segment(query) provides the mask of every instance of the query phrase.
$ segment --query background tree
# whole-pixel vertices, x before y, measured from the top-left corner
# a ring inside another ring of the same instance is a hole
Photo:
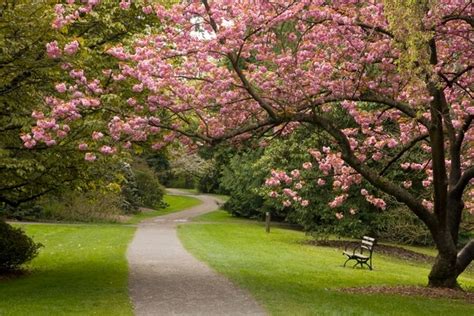
[[[50,127],[55,129],[56,140],[43,139],[47,143],[30,150],[25,148],[19,136],[33,121],[30,113],[45,101],[53,102],[54,96],[60,95],[66,84],[75,84],[63,69],[71,66],[70,62],[77,61],[77,67],[96,75],[102,69],[116,65],[115,60],[103,52],[108,46],[126,40],[145,30],[150,23],[139,8],[133,7],[126,11],[117,7],[114,1],[103,1],[101,7],[58,32],[50,26],[52,22],[61,9],[52,2],[37,1],[9,0],[0,4],[0,99],[0,202],[15,208],[22,203],[34,200],[40,196],[67,187],[73,187],[97,177],[98,170],[84,162],[84,154],[77,151],[78,144],[102,126],[103,118],[107,111],[103,109],[98,113],[88,114],[88,124],[83,124],[66,138],[66,133],[75,123],[67,121],[60,125],[51,122]],[[60,56],[54,55],[54,45],[69,47],[68,51]],[[112,99],[122,97],[115,94],[102,97]],[[93,90],[95,81],[88,81],[89,88]],[[37,131],[34,137],[42,137],[41,132]],[[42,115],[35,112],[36,119]]]

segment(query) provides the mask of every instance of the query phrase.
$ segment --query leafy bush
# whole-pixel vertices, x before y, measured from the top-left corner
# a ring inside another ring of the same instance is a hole
[[[122,200],[121,208],[126,214],[132,214],[138,212],[138,208],[141,204],[141,199],[137,182],[136,176],[131,166],[127,163],[122,163],[120,171],[123,175],[121,190],[121,194]]]
[[[222,173],[221,186],[229,193],[230,197],[228,201],[224,204],[224,209],[235,216],[251,218],[259,218],[267,210],[264,206],[264,199],[258,194],[257,189],[263,185],[264,181],[264,176],[254,169],[253,165],[257,159],[261,156],[261,150],[255,151],[241,152],[230,159],[229,163],[224,169]]]
[[[198,180],[197,187],[198,191],[202,193],[219,193],[219,177],[220,175],[217,169],[211,169]]]
[[[374,222],[375,235],[377,235],[379,239],[396,243],[403,244],[432,245],[433,241],[429,231],[414,214],[404,207],[398,207],[383,213],[378,216]]]
[[[108,192],[90,191],[86,192],[68,191],[59,196],[46,198],[40,201],[39,204],[43,209],[43,217],[47,219],[66,221],[91,222],[115,222],[120,221],[120,217],[123,212],[121,208],[122,202],[120,195],[112,192]]]
[[[141,205],[146,207],[153,208],[159,208],[163,206],[163,201],[164,189],[157,178],[154,173],[151,169],[145,169],[144,168],[135,171],[136,182],[138,190],[138,194],[140,198]]]
[[[22,265],[30,261],[37,256],[40,247],[42,247],[41,243],[36,243],[19,228],[15,228],[8,224],[0,220],[0,272],[5,271],[9,271],[17,269]]]

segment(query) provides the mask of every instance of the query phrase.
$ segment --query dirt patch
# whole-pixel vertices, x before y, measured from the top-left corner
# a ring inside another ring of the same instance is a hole
[[[466,303],[474,304],[474,292],[465,292],[460,290],[436,288],[432,288],[417,286],[369,286],[367,287],[359,287],[338,289],[339,293],[340,292],[355,294],[390,294],[406,296],[419,296],[429,298],[438,299],[440,298],[456,300],[462,300],[468,302]]]
[[[401,259],[426,263],[433,263],[435,258],[432,256],[420,253],[400,247],[378,244],[374,247],[374,252],[381,254],[395,257]],[[353,241],[337,240],[327,240],[323,241],[310,241],[309,243],[316,246],[320,246],[344,249],[346,246],[351,249],[360,245],[360,242]]]

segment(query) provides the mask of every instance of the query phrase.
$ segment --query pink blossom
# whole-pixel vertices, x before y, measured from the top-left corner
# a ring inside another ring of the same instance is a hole
[[[45,144],[50,147],[51,146],[53,146],[57,144],[56,140],[52,139],[48,139],[44,141]]]
[[[306,163],[303,163],[302,167],[304,168],[302,169],[308,170],[312,168],[312,163],[310,162],[305,162]]]
[[[88,144],[84,143],[80,143],[78,146],[78,149],[82,151],[84,151],[88,149]]]
[[[419,163],[411,163],[410,166],[412,170],[421,170],[423,169],[423,165]]]
[[[36,140],[34,140],[30,134],[24,134],[20,136],[23,142],[25,147],[30,149],[34,147],[36,144]]]
[[[432,212],[434,209],[434,203],[431,201],[424,199],[422,201],[422,205],[427,209]]]
[[[299,178],[300,176],[300,171],[296,169],[291,171],[291,176],[295,179]]]
[[[329,203],[328,204],[331,208],[335,208],[341,206],[343,202],[347,199],[348,195],[349,194],[342,194],[338,196],[337,196]]]
[[[404,163],[403,163],[400,165],[402,169],[407,170],[409,167],[410,169],[410,163],[408,162]]]
[[[309,205],[309,201],[307,200],[302,200],[301,202],[301,206],[305,207]]]
[[[43,112],[39,111],[33,111],[31,116],[36,119],[43,119],[45,117]]]
[[[85,156],[84,160],[85,159],[87,161],[92,161],[96,160],[97,157],[92,153],[88,152],[90,153],[86,153]]]
[[[342,220],[344,218],[344,214],[342,212],[339,212],[335,213],[335,215],[338,220]]]
[[[153,10],[152,6],[148,5],[150,6],[144,6],[142,9],[143,13],[147,14],[151,14],[153,11]]]
[[[357,212],[357,210],[353,208],[350,208],[349,212],[351,215],[355,215]]]
[[[280,181],[279,180],[272,177],[273,178],[266,179],[265,184],[267,186],[274,187],[280,185]]]
[[[57,41],[54,41],[46,44],[46,49],[48,57],[53,59],[58,58],[61,56],[61,51],[59,48]]]
[[[121,9],[126,10],[128,10],[130,8],[131,2],[130,0],[121,0],[119,4]]]
[[[365,189],[361,189],[360,193],[361,191],[361,195],[366,196],[368,195],[368,191]]]
[[[68,55],[73,55],[78,51],[79,47],[79,42],[76,40],[73,41],[69,43],[64,46],[64,52]]]
[[[291,206],[291,201],[290,200],[287,200],[283,201],[282,205],[285,207],[287,207]]]
[[[278,195],[279,194],[275,191],[270,191],[268,195],[273,198],[277,197]]]
[[[100,150],[101,153],[108,155],[114,154],[116,151],[116,149],[106,145],[105,145],[101,147]]]
[[[67,88],[65,83],[58,83],[60,84],[56,84],[55,88],[59,93],[63,93],[66,92]]]
[[[322,186],[326,184],[326,181],[324,179],[318,178],[317,183],[319,186]]]
[[[99,140],[104,137],[104,134],[100,132],[94,131],[92,134],[92,139],[95,140]]]
[[[164,143],[160,142],[156,142],[152,144],[152,149],[154,150],[158,150],[162,149],[165,145]]]

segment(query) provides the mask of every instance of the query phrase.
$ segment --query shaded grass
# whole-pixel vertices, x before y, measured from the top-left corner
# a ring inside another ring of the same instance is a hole
[[[151,211],[143,211],[139,213],[132,216],[126,223],[129,224],[136,224],[143,220],[184,210],[203,203],[199,199],[192,197],[187,196],[171,195],[165,195],[163,199],[169,206],[165,208]]]
[[[375,270],[371,271],[359,269],[343,268],[344,257],[338,249],[311,246],[304,243],[307,238],[302,232],[273,228],[271,234],[266,234],[261,226],[230,217],[221,211],[200,216],[198,220],[211,220],[215,224],[196,223],[179,226],[178,234],[186,248],[201,260],[206,262],[215,269],[246,289],[273,315],[447,315],[474,315],[474,306],[463,302],[440,299],[436,300],[418,297],[405,297],[394,295],[368,295],[337,292],[337,288],[376,285],[426,285],[430,265],[398,260],[394,258],[375,254],[374,260]],[[474,277],[468,276],[460,278],[460,282],[466,287],[474,287]]]
[[[132,315],[132,307],[129,299],[127,286],[128,278],[128,270],[125,252],[128,244],[133,236],[135,228],[116,225],[58,225],[39,224],[35,225],[23,225],[24,230],[37,242],[41,242],[45,247],[41,249],[39,256],[29,265],[31,273],[16,279],[4,280],[0,282],[0,315]]]

